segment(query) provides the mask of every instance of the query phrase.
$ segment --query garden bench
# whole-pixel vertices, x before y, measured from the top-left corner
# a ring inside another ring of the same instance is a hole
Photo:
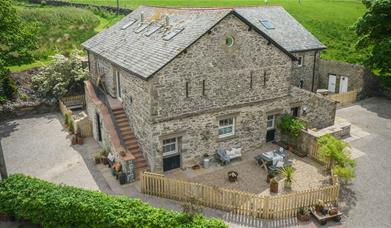
[[[242,154],[241,153],[241,148],[233,148],[230,150],[226,150],[222,148],[218,148],[220,149],[217,149],[216,154],[217,159],[221,161],[223,165],[225,165],[229,164],[232,160],[237,158],[241,159]]]

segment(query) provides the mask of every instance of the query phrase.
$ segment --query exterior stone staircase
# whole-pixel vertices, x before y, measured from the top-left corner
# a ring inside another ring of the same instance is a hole
[[[112,110],[118,127],[122,138],[125,144],[127,149],[135,158],[135,171],[136,179],[137,181],[140,177],[142,172],[146,171],[150,171],[149,170],[148,164],[144,157],[142,151],[141,153],[140,147],[132,130],[129,124],[128,119],[122,107],[116,107],[112,109]]]

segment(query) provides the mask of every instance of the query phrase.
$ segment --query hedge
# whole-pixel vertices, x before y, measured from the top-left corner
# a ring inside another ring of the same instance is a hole
[[[200,215],[190,217],[183,213],[171,211],[163,209],[154,208],[138,199],[133,199],[123,196],[112,196],[102,192],[86,190],[69,186],[55,184],[35,178],[16,173],[0,183],[0,213],[13,216],[17,219],[27,220],[35,224],[45,227],[167,227],[227,227],[221,220],[215,219],[207,219]]]

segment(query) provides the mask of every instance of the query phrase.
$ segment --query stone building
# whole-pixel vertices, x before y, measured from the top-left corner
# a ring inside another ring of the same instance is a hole
[[[151,171],[160,172],[176,168],[187,168],[200,163],[203,154],[213,155],[218,147],[226,148],[241,147],[244,153],[278,137],[276,129],[276,121],[281,114],[288,113],[299,116],[308,122],[310,128],[323,128],[334,124],[336,104],[323,97],[292,85],[292,81],[302,80],[300,74],[305,78],[303,88],[311,88],[314,65],[319,57],[318,52],[325,47],[281,7],[202,9],[140,7],[115,25],[103,31],[83,44],[88,53],[92,81],[86,83],[87,103],[88,112],[93,122],[94,137],[114,153],[119,140],[112,140],[118,136],[129,156],[138,171],[145,167],[137,164],[146,164]],[[94,95],[94,89],[99,90],[103,100],[101,104],[91,101],[90,97],[100,97]],[[105,123],[101,109],[106,105],[112,118],[106,117]],[[128,122],[117,121],[116,117],[126,116]],[[134,137],[122,133],[130,128]],[[304,57],[301,62],[298,67],[298,56]],[[102,87],[104,94],[96,85]]]

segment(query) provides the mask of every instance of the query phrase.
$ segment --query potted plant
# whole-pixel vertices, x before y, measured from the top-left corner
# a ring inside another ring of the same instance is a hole
[[[268,183],[270,183],[270,180],[276,176],[277,175],[275,171],[268,171],[268,173],[266,181]]]
[[[108,152],[106,150],[102,150],[100,153],[101,161],[102,164],[107,165],[108,163],[108,158],[107,160]]]
[[[69,126],[69,128],[68,129],[70,134],[74,134],[74,125],[72,119],[70,119],[68,124]]]
[[[315,206],[315,210],[317,213],[321,213],[325,205],[324,201],[319,199],[316,205]]]
[[[64,127],[67,128],[68,128],[69,117],[68,113],[65,113],[64,116]]]
[[[282,169],[281,170],[281,174],[284,176],[285,180],[285,188],[290,189],[291,189],[291,184],[292,186],[293,179],[295,172],[295,171],[292,166],[287,166],[289,167],[286,167]]]
[[[230,182],[234,182],[237,181],[238,176],[238,172],[234,171],[229,171],[228,174],[228,178]]]
[[[274,193],[278,193],[278,182],[275,177],[271,179],[270,184],[270,192]]]
[[[297,214],[297,218],[298,220],[303,222],[311,220],[310,219],[310,212],[307,208],[303,207],[300,207]]]
[[[204,169],[209,168],[209,163],[210,161],[209,154],[205,153],[203,156],[203,167],[206,168]]]
[[[94,159],[95,157],[95,164],[100,164],[101,162],[101,155],[99,154],[97,155],[95,155]]]

